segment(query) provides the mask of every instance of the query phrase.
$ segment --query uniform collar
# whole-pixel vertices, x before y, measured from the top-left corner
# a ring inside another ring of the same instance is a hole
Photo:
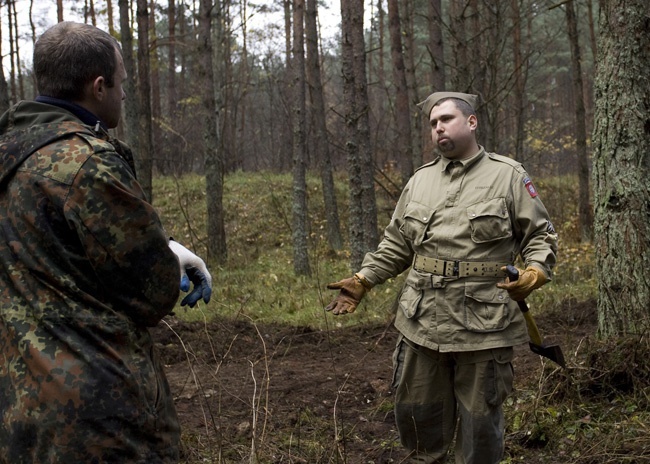
[[[40,95],[35,98],[35,101],[52,105],[62,108],[70,112],[80,119],[84,124],[98,128],[101,127],[106,132],[108,129],[105,124],[95,115],[84,107],[70,101],[47,96]]]
[[[471,157],[460,160],[455,160],[449,159],[443,156],[440,157],[441,163],[441,169],[443,172],[447,170],[448,166],[452,163],[459,163],[463,166],[464,170],[467,170],[485,156],[485,151],[483,147],[479,145],[479,150],[476,154]]]

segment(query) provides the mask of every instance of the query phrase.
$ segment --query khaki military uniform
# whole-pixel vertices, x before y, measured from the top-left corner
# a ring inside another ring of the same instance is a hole
[[[155,211],[136,180],[129,151],[98,128],[83,125],[73,114],[55,106],[25,101],[11,108],[0,120],[0,313],[0,463],[41,463],[124,462],[151,463],[176,462],[179,457],[180,430],[168,383],[147,327],[156,325],[175,306],[179,292],[180,271],[177,259],[168,246],[168,238]]]
[[[546,210],[522,165],[508,158],[486,152],[482,147],[478,154],[468,159],[454,161],[441,157],[417,170],[404,189],[378,249],[365,256],[360,273],[374,286],[408,269],[408,274],[400,296],[395,325],[404,337],[396,349],[396,385],[403,384],[401,360],[405,342],[415,351],[444,356],[438,367],[455,362],[461,352],[463,359],[478,359],[487,366],[492,384],[500,384],[510,371],[511,347],[528,341],[525,322],[516,302],[510,300],[507,291],[496,287],[505,277],[500,267],[513,263],[519,254],[526,264],[540,268],[549,279],[556,259],[557,237]],[[431,406],[434,410],[442,404],[441,399],[432,400],[424,388],[421,397],[414,398],[413,386],[400,397],[399,387],[396,410],[398,425],[418,422],[407,411]],[[401,440],[410,448],[428,451],[424,437],[408,438],[403,431]],[[505,385],[495,406],[491,428],[500,421],[500,403],[510,389]],[[432,453],[439,458],[450,444],[449,431],[445,430],[447,438],[440,441],[442,449]],[[431,430],[425,423],[433,417],[423,418],[418,430]],[[455,379],[461,386],[474,380]],[[413,462],[437,462],[433,458]],[[408,371],[422,371],[419,366]]]

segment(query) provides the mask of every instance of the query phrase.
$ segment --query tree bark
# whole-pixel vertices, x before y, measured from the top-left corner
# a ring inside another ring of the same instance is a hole
[[[449,2],[449,13],[451,30],[453,31],[451,44],[452,56],[453,61],[450,65],[450,69],[452,73],[450,80],[451,88],[447,90],[458,91],[466,91],[470,89],[472,77],[468,66],[469,62],[467,46],[466,31],[466,11],[468,7],[467,0],[461,0]]]
[[[353,271],[359,268],[364,255],[364,248],[363,199],[361,173],[362,167],[359,151],[359,137],[357,126],[355,76],[353,70],[354,55],[353,42],[354,38],[352,30],[354,28],[351,3],[357,0],[341,0],[341,20],[343,100],[346,134],[345,146],[347,155],[349,183],[349,236],[351,257],[350,262]]]
[[[307,52],[307,59],[306,74],[310,92],[311,109],[313,124],[314,155],[319,166],[326,218],[326,233],[328,243],[331,249],[338,250],[343,246],[334,181],[329,142],[326,124],[326,114],[321,75],[320,60],[318,45],[317,14],[317,0],[307,0],[307,5],[305,21]]]
[[[589,164],[587,149],[587,141],[586,118],[579,39],[577,22],[574,1],[569,1],[565,6],[568,33],[571,52],[575,114],[575,130],[576,152],[578,164],[579,190],[578,208],[579,212],[579,224],[581,239],[585,242],[591,242],[593,230],[593,217],[590,203]]]
[[[406,184],[413,172],[412,144],[409,99],[403,53],[402,34],[398,4],[398,0],[388,0],[388,7],[389,27],[391,42],[391,56],[395,94],[395,114],[396,142],[395,151],[397,155],[397,161],[401,169],[402,185]]]
[[[176,119],[178,99],[176,72],[176,15],[177,13],[175,0],[169,0],[167,12],[168,24],[168,49],[166,98],[165,112],[160,118],[171,128],[172,122]],[[165,130],[162,135],[163,143],[159,150],[164,159],[162,165],[162,173],[167,174],[171,172],[177,173],[180,160],[178,156],[173,155],[173,141],[177,140],[176,134],[171,130]]]
[[[442,15],[441,0],[431,0],[428,2],[429,8],[429,41],[427,47],[431,60],[431,75],[430,82],[431,88],[430,93],[445,90],[445,69],[442,24]]]
[[[224,164],[219,127],[219,118],[220,110],[216,100],[216,89],[220,89],[220,83],[216,82],[213,66],[212,17],[214,9],[218,10],[211,0],[200,0],[199,11],[199,72],[198,80],[202,86],[203,92],[202,96],[205,115],[204,126],[205,167],[206,179],[206,194],[208,221],[208,262],[215,261],[222,266],[227,260],[227,254],[225,225],[223,206]],[[220,27],[217,34],[221,34]]]
[[[4,70],[3,60],[2,45],[2,23],[0,20],[0,115],[4,113],[10,106],[9,87],[5,77]]]
[[[650,112],[650,36],[647,32],[650,4],[645,0],[600,0],[600,9],[598,51],[599,55],[595,81],[594,171],[595,207],[595,243],[598,286],[598,305],[599,333],[605,337],[627,334],[646,334],[650,328],[650,197]]]
[[[417,106],[420,101],[416,71],[416,51],[418,48],[415,41],[416,36],[414,4],[413,0],[405,0],[405,14],[400,16],[405,19],[403,31],[405,38],[404,48],[405,62],[405,72],[408,95],[407,107],[411,126],[411,134],[421,134],[422,130],[422,119],[419,112],[415,112],[416,117],[412,117]],[[423,164],[422,142],[422,138],[418,136],[415,137],[411,136],[411,157],[413,169],[417,168]]]
[[[162,143],[161,108],[160,71],[159,56],[159,49],[157,36],[154,9],[155,11],[155,0],[150,0],[149,31],[149,54],[150,80],[151,90],[150,94],[151,108],[152,144],[151,148],[152,160],[152,168],[157,167],[159,172],[164,161],[160,155]]]
[[[514,90],[513,94],[514,126],[514,158],[521,161],[521,157],[523,152],[523,145],[525,134],[525,84],[524,69],[522,55],[522,21],[519,3],[521,0],[511,0],[512,12],[512,37],[514,65]]]
[[[376,204],[374,190],[374,161],[371,156],[368,117],[368,98],[365,65],[365,45],[363,31],[363,0],[341,0],[342,32],[342,61],[344,112],[346,128],[345,141],[348,163],[350,194],[350,216],[349,223],[351,256],[350,257],[351,269],[358,269],[366,252],[376,247],[378,241]]]
[[[117,35],[114,25],[114,18],[112,0],[106,0],[107,10],[107,14],[108,30],[109,34],[113,36],[114,37],[118,36]]]
[[[298,275],[311,275],[309,262],[307,240],[308,233],[307,210],[306,159],[305,95],[304,17],[305,13],[304,0],[293,0],[293,45],[292,49],[293,63],[293,149],[293,200],[292,204],[293,216],[292,238],[293,244],[294,272]]]
[[[150,202],[153,202],[152,179],[152,168],[153,146],[151,102],[150,70],[149,55],[149,24],[147,0],[137,0],[138,48],[138,85],[139,113],[138,122],[139,132],[138,136],[139,142],[138,151],[135,155],[136,169],[138,173],[138,180]]]
[[[139,152],[139,140],[137,128],[139,127],[138,117],[139,111],[139,100],[136,89],[136,75],[133,48],[133,38],[130,17],[130,0],[119,0],[118,4],[120,15],[120,23],[122,55],[125,68],[128,78],[123,84],[126,95],[126,99],[124,105],[125,110],[123,127],[125,134],[125,139],[132,149],[135,157]],[[136,171],[137,176],[140,173]]]
[[[363,235],[363,252],[374,250],[378,243],[377,218],[377,209],[374,185],[375,162],[374,161],[370,135],[369,118],[370,107],[369,103],[366,67],[366,59],[365,40],[363,23],[364,11],[364,0],[352,0],[352,12],[353,26],[352,30],[354,59],[353,64],[357,126],[360,160],[363,167],[361,171],[362,191],[362,219],[364,228]]]

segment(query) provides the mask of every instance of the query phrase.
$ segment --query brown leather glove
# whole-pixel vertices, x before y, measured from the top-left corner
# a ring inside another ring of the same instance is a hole
[[[354,312],[357,306],[365,295],[372,287],[362,274],[356,274],[352,277],[333,283],[327,285],[327,289],[340,289],[340,292],[328,306],[324,310],[331,311],[335,315],[350,313]]]
[[[534,266],[529,266],[524,270],[517,269],[519,272],[519,276],[518,280],[510,282],[509,278],[506,283],[498,283],[496,287],[508,290],[511,300],[522,301],[534,290],[544,285],[548,281],[543,271]],[[501,270],[505,271],[505,266]]]

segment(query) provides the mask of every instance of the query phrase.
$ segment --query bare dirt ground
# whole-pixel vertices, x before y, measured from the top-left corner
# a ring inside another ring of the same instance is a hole
[[[399,463],[405,458],[394,424],[391,358],[397,334],[390,324],[321,331],[278,325],[257,325],[247,321],[218,321],[206,324],[186,323],[173,318],[154,330],[154,336],[163,358],[183,429],[184,462],[337,463],[366,464]],[[536,319],[547,342],[560,344],[568,359],[573,350],[596,330],[595,305],[578,305],[568,302],[562,310]],[[548,463],[568,462],[551,449],[527,449],[519,433],[509,432],[506,441],[506,455],[511,462]],[[517,348],[515,389],[534,390],[546,365],[525,346]]]

